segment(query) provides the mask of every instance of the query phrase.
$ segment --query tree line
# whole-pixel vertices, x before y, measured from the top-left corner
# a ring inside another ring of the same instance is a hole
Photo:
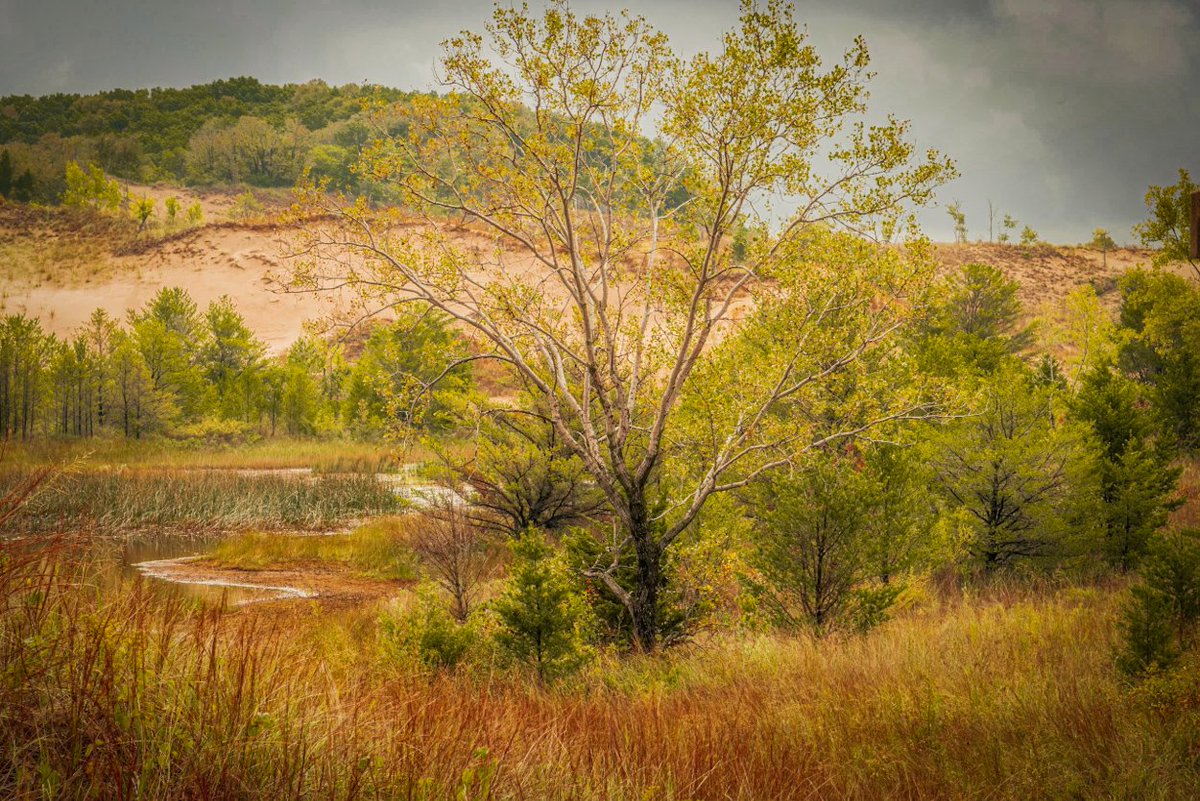
[[[276,357],[253,332],[229,297],[222,297],[201,310],[185,289],[164,287],[149,303],[120,320],[98,308],[75,334],[63,338],[44,330],[39,320],[21,314],[9,315],[0,320],[0,434],[3,438],[120,436],[135,439],[152,436],[214,438],[237,441],[259,436],[311,436],[347,433],[373,437],[399,425],[435,430],[445,425],[443,397],[468,390],[472,378],[466,370],[449,371],[435,388],[426,386],[443,371],[438,359],[465,346],[441,320],[402,318],[375,327],[349,343],[313,336],[304,336]]]
[[[242,183],[258,186],[290,186],[305,167],[344,186],[358,185],[349,168],[375,122],[371,106],[378,103],[405,103],[411,94],[375,85],[330,86],[321,81],[280,86],[264,84],[248,76],[184,88],[120,89],[88,95],[11,96],[0,98],[0,144],[6,169],[13,170],[12,185],[3,195],[22,201],[58,202],[67,162],[95,163],[112,176],[148,183],[163,181],[201,185]],[[399,118],[388,121],[390,128],[403,124]]]

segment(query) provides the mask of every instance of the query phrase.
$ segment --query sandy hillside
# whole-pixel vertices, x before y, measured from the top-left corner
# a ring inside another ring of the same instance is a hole
[[[280,270],[280,256],[286,246],[285,235],[274,228],[239,226],[226,223],[206,226],[157,244],[138,254],[109,256],[100,272],[56,280],[29,281],[20,271],[2,263],[3,307],[7,313],[20,312],[39,317],[50,331],[66,335],[83,323],[97,307],[119,317],[147,303],[162,286],[185,287],[201,307],[225,294],[232,297],[250,325],[272,348],[280,351],[301,335],[304,321],[327,314],[331,299],[283,293],[271,277]]]
[[[1020,284],[1020,297],[1027,310],[1034,313],[1044,306],[1057,307],[1074,288],[1090,283],[1110,307],[1115,308],[1119,295],[1117,283],[1120,276],[1129,269],[1150,264],[1151,251],[1123,247],[1104,254],[1091,248],[1045,245],[1025,246],[979,243],[943,244],[938,246],[938,258],[946,272],[972,262],[994,265]]]
[[[335,308],[336,298],[283,293],[272,277],[284,271],[290,232],[272,225],[228,221],[231,197],[217,193],[200,194],[168,187],[135,187],[133,193],[149,192],[160,201],[173,194],[186,204],[198,199],[205,210],[206,224],[188,231],[157,231],[155,237],[131,237],[129,230],[54,210],[31,210],[13,205],[0,205],[0,303],[6,313],[21,312],[41,318],[48,329],[62,335],[74,331],[99,306],[118,318],[144,304],[163,286],[184,286],[202,307],[225,293],[233,297],[251,328],[276,351],[284,349],[302,333],[305,321],[329,315]],[[938,256],[947,272],[971,261],[993,264],[1021,283],[1021,297],[1030,314],[1052,315],[1072,288],[1091,283],[1112,309],[1118,301],[1117,279],[1124,270],[1149,263],[1149,252],[1122,248],[1103,255],[1090,249],[1046,246],[1025,247],[983,244],[939,245]]]

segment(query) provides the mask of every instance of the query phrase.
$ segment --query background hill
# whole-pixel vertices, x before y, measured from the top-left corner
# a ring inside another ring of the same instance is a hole
[[[321,81],[277,86],[244,76],[181,89],[115,90],[89,95],[12,96],[0,98],[0,151],[9,153],[14,175],[31,173],[33,202],[54,206],[62,196],[67,162],[94,163],[121,180],[125,211],[134,197],[154,199],[157,215],[143,232],[128,221],[63,208],[11,203],[0,205],[0,299],[5,311],[38,315],[54,333],[70,333],[99,305],[117,316],[145,303],[161,285],[183,286],[202,304],[225,293],[235,297],[250,323],[274,349],[283,349],[300,335],[303,320],[327,311],[316,299],[280,295],[272,282],[289,234],[270,222],[272,210],[287,203],[287,189],[305,169],[348,191],[361,188],[350,168],[375,128],[394,133],[404,131],[411,93],[375,85],[330,86]],[[1091,283],[1109,306],[1115,308],[1117,277],[1128,268],[1149,263],[1149,251],[1121,248],[1104,254],[1092,248],[974,243],[940,245],[938,255],[947,271],[973,261],[994,265],[1019,282],[1026,314],[1050,316],[1073,287]],[[184,209],[198,203],[201,222],[186,225],[162,219],[167,198],[176,198]]]
[[[92,95],[0,96],[0,147],[9,151],[17,175],[27,170],[33,175],[33,200],[55,203],[61,194],[66,162],[95,162],[111,175],[142,183],[167,182],[197,186],[244,184],[263,187],[291,185],[305,167],[348,187],[355,182],[348,168],[368,136],[367,107],[378,102],[397,104],[401,111],[412,94],[376,85],[330,86],[319,80],[303,84],[268,85],[248,76],[177,89],[113,90]],[[383,122],[389,128],[403,125],[402,113]]]
[[[304,320],[329,312],[327,299],[281,294],[272,278],[282,267],[290,231],[271,221],[272,211],[286,204],[286,192],[254,192],[259,209],[248,217],[238,208],[245,196],[228,191],[130,183],[125,187],[130,195],[155,197],[159,209],[167,197],[176,197],[185,205],[200,203],[205,222],[195,227],[172,230],[161,224],[149,234],[138,234],[132,222],[64,208],[33,207],[11,203],[0,205],[0,300],[5,312],[22,312],[41,318],[49,331],[66,335],[82,324],[97,306],[118,317],[146,303],[161,286],[184,286],[201,305],[226,293],[234,298],[250,325],[274,349],[283,350],[301,334]],[[1116,309],[1118,278],[1127,268],[1150,264],[1150,251],[1122,248],[1104,254],[1091,248],[1047,245],[1025,246],[978,243],[938,245],[938,258],[947,272],[973,261],[993,265],[1021,284],[1020,297],[1028,316],[1052,317],[1072,288],[1091,283],[1107,306]]]

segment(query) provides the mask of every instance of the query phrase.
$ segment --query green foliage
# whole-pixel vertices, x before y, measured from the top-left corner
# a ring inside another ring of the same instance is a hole
[[[1191,643],[1194,626],[1200,618],[1200,530],[1185,529],[1167,532],[1154,540],[1147,559],[1142,569],[1142,577],[1148,592],[1156,594],[1162,599],[1179,645],[1184,648]]]
[[[1003,216],[1002,229],[997,238],[1000,243],[1006,243],[1010,241],[1013,232],[1019,224],[1017,220],[1007,213]]]
[[[967,242],[967,230],[965,213],[961,211],[961,206],[957,201],[947,206],[947,212],[954,223],[955,242],[961,244]]]
[[[1117,244],[1107,230],[1103,228],[1096,228],[1093,233],[1093,238],[1090,243],[1090,246],[1105,253],[1116,248]]]
[[[931,532],[934,510],[928,499],[928,474],[912,446],[882,444],[865,446],[865,451],[851,445],[840,453],[822,453],[804,467],[786,475],[778,475],[745,493],[745,511],[753,527],[756,550],[751,562],[765,582],[762,589],[772,611],[790,625],[806,625],[821,634],[844,625],[862,632],[882,622],[910,572],[925,568],[946,555],[934,553],[937,539]]]
[[[243,221],[248,221],[262,214],[263,208],[261,204],[250,190],[237,196],[230,211],[230,215],[235,219]]]
[[[1140,388],[1137,384],[1106,366],[1086,373],[1073,403],[1074,416],[1091,425],[1102,447],[1099,463],[1100,498],[1104,525],[1103,551],[1110,563],[1127,570],[1135,566],[1156,531],[1166,524],[1169,512],[1182,502],[1174,496],[1181,469],[1174,465],[1175,451],[1161,435],[1142,401]]]
[[[430,671],[449,671],[457,667],[482,646],[482,638],[475,621],[458,621],[452,617],[431,587],[421,585],[417,588],[415,602],[408,610],[386,612],[380,616],[380,639],[385,651],[398,661],[416,663]]]
[[[460,428],[475,431],[475,450],[464,460],[451,453],[441,454],[452,476],[474,489],[473,504],[488,527],[514,537],[527,529],[555,532],[586,523],[598,515],[604,504],[603,496],[594,485],[580,458],[569,450],[544,416],[534,412],[508,412],[504,410],[461,404],[465,409],[455,414]]]
[[[0,197],[9,198],[12,196],[14,177],[14,168],[10,153],[7,148],[0,151]]]
[[[167,217],[168,223],[173,225],[178,219],[181,208],[180,203],[178,198],[174,196],[169,196],[164,202],[164,210]]]
[[[866,513],[865,541],[868,576],[883,588],[892,587],[895,580],[945,562],[950,556],[950,546],[933,532],[936,506],[928,491],[935,479],[923,452],[914,442],[864,444],[857,468],[864,481],[861,502]]]
[[[320,81],[272,87],[247,76],[179,89],[112,90],[93,95],[55,94],[42,97],[16,96],[0,98],[0,143],[8,143],[15,162],[52,169],[59,184],[66,158],[99,163],[105,171],[128,179],[143,181],[249,182],[258,185],[285,185],[294,180],[311,149],[333,143],[347,148],[350,159],[357,156],[354,137],[346,135],[348,124],[365,128],[364,103],[407,100],[409,94],[379,86],[351,84],[335,88]],[[49,201],[59,190],[46,193]]]
[[[101,168],[94,164],[89,164],[86,170],[73,160],[67,163],[65,177],[66,189],[62,197],[63,204],[72,207],[88,208],[106,212],[115,212],[120,204],[121,196],[119,185],[115,179],[109,179]]]
[[[580,632],[581,618],[579,602],[566,576],[564,564],[544,537],[539,532],[529,531],[512,544],[513,557],[508,587],[493,605],[501,627],[496,636],[500,646],[512,657],[531,666],[543,684],[569,674],[582,664],[585,649]]]
[[[1155,266],[1163,266],[1178,262],[1188,261],[1200,276],[1200,266],[1189,258],[1190,242],[1190,195],[1200,189],[1191,179],[1188,171],[1181,168],[1178,173],[1180,180],[1173,186],[1150,186],[1144,199],[1150,215],[1149,219],[1134,226],[1133,233],[1145,247],[1158,248],[1152,260]]]
[[[411,581],[417,578],[418,570],[413,552],[407,545],[405,528],[396,518],[382,518],[359,526],[349,533],[318,536],[252,532],[224,538],[204,559],[224,567],[246,570],[291,568],[314,562],[336,567],[343,566],[364,577],[387,580]],[[335,486],[341,479],[336,477],[328,486]]]
[[[131,331],[150,376],[153,390],[161,396],[171,398],[172,404],[185,420],[198,420],[208,407],[210,387],[205,380],[202,358],[207,343],[204,322],[194,301],[184,289],[165,287],[142,310],[129,313]]]
[[[139,232],[144,229],[149,220],[154,216],[155,210],[155,200],[147,195],[142,197],[133,199],[130,204],[130,213],[134,220],[138,222],[138,228]]]
[[[979,263],[970,263],[944,280],[926,317],[916,329],[914,340],[915,350],[923,370],[928,373],[951,376],[963,373],[992,373],[1011,356],[1025,348],[1033,337],[1031,329],[1019,326],[1022,309],[1018,296],[1019,283],[1007,278],[998,268]]]
[[[187,222],[193,226],[201,224],[203,220],[203,212],[199,201],[196,201],[188,207],[186,214]]]
[[[1117,656],[1117,666],[1126,675],[1135,676],[1170,668],[1178,658],[1179,654],[1165,601],[1160,594],[1149,591],[1143,585],[1133,588],[1130,602],[1123,609],[1119,625],[1124,638],[1122,647]]]
[[[1117,660],[1119,665],[1127,674],[1136,675],[1157,668],[1168,668],[1183,650],[1190,646],[1196,624],[1200,617],[1200,530],[1189,529],[1167,532],[1154,538],[1142,569],[1142,582],[1135,586],[1123,612],[1124,649]]]
[[[278,127],[259,117],[243,116],[230,125],[219,119],[209,119],[189,138],[187,166],[189,179],[197,183],[229,184],[248,183],[259,186],[280,186],[293,184],[300,173],[309,135],[309,131],[293,120]]]
[[[889,613],[904,588],[901,584],[886,584],[884,585],[867,585],[856,588],[852,593],[846,616],[853,630],[860,634],[864,634],[888,620]]]
[[[19,314],[6,316],[0,324],[0,372],[6,379],[0,383],[0,433],[5,438],[26,438],[33,435],[37,429],[39,409],[48,393],[47,363],[54,350],[54,339],[43,330],[39,321]]]
[[[1088,443],[1086,427],[1062,416],[1062,402],[1053,386],[1039,386],[1026,368],[1009,362],[979,385],[975,413],[931,430],[929,459],[948,505],[969,513],[972,531],[971,552],[986,571],[1030,558],[1062,555],[1068,533],[1086,520],[1087,507],[1094,493],[1094,455]]]
[[[71,337],[61,339],[43,331],[38,321],[11,315],[0,324],[0,367],[9,378],[0,383],[0,434],[24,439],[44,434],[87,438],[115,432],[133,440],[156,434],[201,442],[237,444],[280,432],[299,437],[340,432],[341,380],[347,369],[337,348],[319,339],[301,338],[282,356],[271,357],[227,296],[217,299],[202,313],[185,289],[163,287],[145,307],[129,313],[124,326],[100,309]]]
[[[1121,280],[1122,300],[1120,315],[1121,332],[1118,362],[1123,370],[1146,387],[1148,395],[1167,432],[1175,438],[1183,448],[1190,450],[1200,446],[1200,323],[1200,288],[1183,278],[1169,273],[1135,270],[1127,273]]]
[[[1037,232],[1028,225],[1026,225],[1022,230],[1020,237],[1020,241],[1022,245],[1027,247],[1038,244],[1040,240]]]
[[[215,409],[222,418],[253,422],[261,405],[263,386],[263,360],[267,347],[256,338],[228,296],[223,296],[209,306],[204,316],[207,329],[203,338],[203,348],[196,356],[202,364],[209,388],[215,392]]]
[[[846,457],[821,456],[814,465],[793,475],[773,477],[749,494],[749,511],[754,521],[758,548],[754,563],[767,582],[772,606],[781,618],[793,625],[807,625],[820,634],[837,625],[851,600],[853,591],[870,572],[866,535],[870,489],[866,478]]]
[[[13,182],[10,195],[11,199],[18,202],[28,203],[33,201],[36,196],[35,187],[36,183],[35,178],[30,168],[26,168]]]
[[[911,143],[908,123],[868,111],[869,51],[861,37],[825,63],[787,2],[742,3],[738,22],[713,51],[685,59],[671,50],[667,37],[633,14],[585,15],[558,1],[538,15],[523,7],[497,7],[485,36],[468,33],[449,39],[441,66],[446,95],[414,99],[407,121],[364,150],[356,174],[376,177],[408,215],[422,216],[428,225],[402,225],[400,212],[375,213],[372,192],[350,201],[305,184],[302,206],[312,212],[301,246],[310,256],[293,274],[294,286],[320,291],[348,257],[364,265],[349,279],[371,311],[417,300],[451,314],[512,372],[512,384],[540,397],[560,436],[590,472],[619,531],[600,570],[621,571],[622,542],[634,546],[635,591],[614,593],[626,604],[641,648],[654,650],[664,562],[712,496],[740,486],[741,477],[781,465],[787,445],[836,437],[843,421],[865,429],[914,403],[922,410],[933,404],[888,389],[907,366],[890,336],[911,312],[933,267],[931,248],[916,228],[915,210],[957,172],[949,158]],[[447,240],[441,223],[449,213],[476,220],[495,233],[495,248],[477,249]],[[757,197],[792,197],[794,218],[772,226],[756,210]],[[741,265],[731,253],[739,224],[773,231],[761,242],[745,242]],[[741,316],[741,292],[753,296],[752,312]],[[507,269],[510,251],[530,269]],[[661,521],[648,510],[669,496]],[[662,135],[656,142],[642,134],[652,123]],[[879,245],[901,238],[903,249]],[[639,281],[627,280],[636,261]]]
[[[616,569],[605,569],[613,559],[610,545],[605,541],[603,530],[593,526],[581,526],[567,531],[563,539],[566,560],[571,573],[583,576],[583,597],[595,622],[599,639],[626,648],[636,648],[638,644],[628,606],[621,597],[635,591],[637,584],[636,551],[628,542],[619,550]],[[673,558],[668,558],[663,566],[663,574],[657,587],[654,634],[657,642],[672,644],[684,641],[692,634],[704,610],[696,606],[687,586],[681,582]]]
[[[473,383],[468,365],[446,366],[468,355],[466,342],[440,317],[431,313],[402,312],[396,321],[375,328],[367,341],[361,356],[349,375],[343,409],[344,418],[349,426],[363,435],[404,437],[416,429],[443,431],[455,424],[450,402],[468,391]]]

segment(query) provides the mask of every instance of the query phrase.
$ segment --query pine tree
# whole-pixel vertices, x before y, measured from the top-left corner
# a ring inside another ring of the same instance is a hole
[[[12,184],[11,198],[16,201],[26,203],[31,202],[34,197],[34,176],[30,170],[26,169],[21,174]]]
[[[550,546],[540,534],[530,531],[514,542],[512,548],[515,559],[508,588],[494,606],[503,627],[496,637],[500,645],[514,657],[533,666],[541,682],[546,683],[577,668],[583,652],[576,629],[577,615],[572,591]]]
[[[1104,553],[1112,564],[1126,570],[1133,568],[1145,552],[1152,535],[1167,523],[1168,513],[1181,503],[1175,495],[1180,469],[1174,465],[1175,450],[1157,431],[1142,401],[1137,384],[1106,367],[1090,371],[1084,378],[1074,403],[1076,416],[1091,424],[1103,451],[1099,460],[1100,492],[1105,536]]]
[[[1189,529],[1164,533],[1153,541],[1143,569],[1143,581],[1133,588],[1131,599],[1123,611],[1122,629],[1125,635],[1125,648],[1118,658],[1118,666],[1128,674],[1135,675],[1150,670],[1170,667],[1180,653],[1190,645],[1200,613],[1200,530]]]

